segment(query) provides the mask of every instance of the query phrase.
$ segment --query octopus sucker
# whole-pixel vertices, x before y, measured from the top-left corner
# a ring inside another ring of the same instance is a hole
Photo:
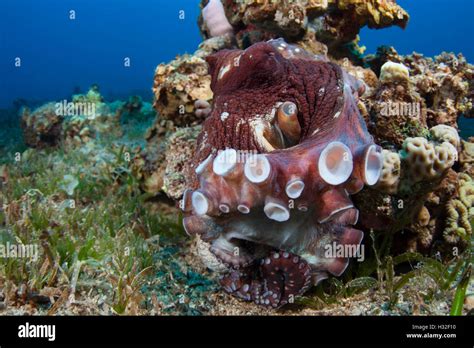
[[[213,156],[211,153],[203,162],[201,162],[195,169],[196,174],[202,174],[207,167],[211,160],[212,160]]]
[[[239,204],[237,208],[239,212],[241,212],[243,214],[248,214],[250,212],[250,208],[247,206],[243,204]]]
[[[364,163],[363,171],[364,175],[364,180],[365,184],[371,186],[377,183],[380,177],[382,171],[383,165],[383,161],[382,150],[379,146],[375,145],[369,145],[365,154],[364,159],[363,163]]]
[[[289,181],[286,186],[285,191],[288,197],[294,199],[299,198],[301,195],[304,189],[305,185],[303,181],[299,179],[296,179]]]
[[[340,189],[330,189],[326,191],[321,193],[321,199],[317,211],[317,218],[320,223],[322,223],[332,220],[330,219],[338,213],[348,209],[353,208],[352,202],[345,191]]]
[[[277,221],[281,222],[286,221],[290,218],[290,212],[283,201],[279,201],[273,198],[269,197],[267,197],[264,208],[264,211],[268,218]]]
[[[354,246],[354,245],[358,246],[362,240],[363,236],[363,232],[359,230],[352,228],[345,228],[341,231],[341,235],[339,238],[339,243],[344,247],[345,245]],[[328,271],[332,274],[336,276],[340,276],[346,269],[349,263],[349,259],[344,257],[336,257],[329,259],[326,265]]]
[[[200,110],[209,110],[198,140],[192,165],[197,169],[187,179],[188,190],[183,198],[184,226],[189,235],[198,234],[211,245],[211,252],[229,268],[220,281],[223,289],[236,297],[272,308],[278,308],[292,301],[314,285],[331,275],[340,276],[349,264],[351,255],[328,255],[324,252],[333,245],[357,249],[363,238],[363,232],[353,227],[358,222],[359,214],[350,197],[367,185],[375,185],[379,179],[383,164],[382,149],[375,144],[357,108],[357,98],[363,91],[362,85],[339,66],[287,43],[280,39],[256,43],[245,50],[223,50],[207,57],[214,96],[212,106],[202,104]],[[231,64],[237,57],[239,61],[238,67]]]
[[[263,183],[270,177],[271,171],[271,165],[265,155],[254,155],[247,161],[245,165],[244,172],[246,177],[250,182],[258,184]]]
[[[210,203],[206,196],[202,193],[198,191],[194,191],[196,192],[193,192],[191,200],[192,200],[192,204],[194,212],[198,215],[205,215],[209,210]]]
[[[218,175],[225,176],[229,174],[236,167],[237,163],[237,151],[234,149],[226,149],[220,153],[216,156],[213,162],[213,172]]]
[[[352,154],[349,148],[344,143],[337,141],[335,141],[328,144],[321,153],[318,161],[319,173],[322,179],[327,183],[333,185],[338,185],[346,181],[351,175],[353,167]]]

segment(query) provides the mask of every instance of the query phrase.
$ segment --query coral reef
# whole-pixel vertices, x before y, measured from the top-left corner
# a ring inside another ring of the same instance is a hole
[[[410,77],[408,69],[402,64],[388,61],[381,68],[379,84],[365,100],[369,117],[369,131],[381,145],[389,145],[400,147],[404,141],[406,137],[416,137],[427,133],[426,110],[424,101],[414,88],[409,78]]]
[[[179,56],[174,60],[167,64],[159,64],[155,71],[153,88],[154,98],[154,102],[153,106],[158,113],[161,120],[171,120],[175,126],[179,127],[186,126],[191,126],[200,123],[203,119],[196,116],[194,104],[197,100],[210,101],[212,98],[212,92],[210,88],[210,78],[205,57],[218,50],[230,46],[230,42],[228,38],[218,37],[202,43],[193,55],[187,55]]]
[[[472,177],[474,177],[474,137],[470,137],[468,141],[461,140],[461,149],[462,147],[459,157],[459,161],[461,168],[462,172],[466,173]]]
[[[447,213],[446,226],[443,232],[443,236],[448,243],[455,244],[461,244],[465,245],[469,243],[471,238],[472,232],[471,222],[474,217],[474,182],[471,176],[464,173],[458,173],[459,191],[459,198],[450,200],[447,205]]]
[[[63,116],[57,114],[55,103],[48,103],[38,108],[32,112],[27,108],[23,108],[21,115],[21,126],[23,130],[24,141],[26,145],[35,148],[41,148],[58,146],[61,140]]]
[[[409,18],[408,14],[394,1],[387,1],[383,0],[371,1],[347,0],[343,1],[329,0],[263,1],[240,1],[222,0],[226,17],[224,18],[221,11],[215,11],[211,17],[208,11],[204,11],[199,21],[201,29],[205,37],[214,36],[218,31],[213,34],[208,28],[218,27],[216,23],[222,23],[221,27],[227,28],[221,32],[226,34],[230,32],[226,18],[231,25],[240,48],[245,48],[254,43],[274,38],[283,37],[289,42],[300,44],[303,48],[309,49],[297,41],[314,41],[307,38],[314,35],[319,42],[328,46],[329,52],[335,56],[351,55],[356,56],[361,53],[357,43],[359,30],[365,26],[372,28],[382,28],[394,25],[404,28]],[[217,8],[218,1],[210,1],[204,0],[201,5],[204,9]]]
[[[406,138],[398,152],[385,149],[382,152],[384,158],[381,178],[374,188],[363,191],[355,197],[356,204],[361,210],[361,222],[365,227],[383,231],[389,226],[394,232],[402,230],[413,221],[423,227],[427,227],[426,218],[426,212],[423,206],[429,195],[438,188],[445,178],[449,177],[450,169],[457,159],[459,142],[456,130],[448,126],[435,126],[428,133],[431,140],[422,137]],[[423,217],[419,217],[420,211],[425,212]],[[454,141],[454,145],[450,141]]]
[[[339,0],[251,1],[203,0],[200,26],[206,39],[192,55],[184,55],[155,68],[153,106],[135,95],[123,102],[106,103],[96,84],[86,94],[76,94],[57,112],[58,102],[21,113],[25,144],[38,149],[61,145],[65,151],[25,151],[15,166],[5,157],[0,164],[0,228],[0,240],[16,239],[40,245],[45,250],[38,261],[8,260],[0,271],[0,310],[9,314],[19,309],[30,314],[274,314],[289,313],[270,310],[295,301],[299,306],[286,307],[294,314],[445,314],[463,268],[456,268],[463,256],[445,264],[424,256],[441,252],[443,262],[470,245],[474,215],[474,138],[462,141],[458,134],[458,117],[474,117],[473,67],[460,55],[445,53],[431,59],[416,53],[402,57],[391,47],[381,47],[375,55],[364,57],[358,34],[362,27],[406,26],[408,15],[392,0]],[[407,250],[426,266],[393,278],[402,282],[417,274],[396,292],[382,269]],[[328,247],[347,247],[356,252],[361,243],[367,249],[368,262],[349,264],[348,255],[327,255]],[[235,297],[262,305],[247,304],[216,291],[218,274],[222,288]],[[363,279],[371,284],[353,297],[352,286]],[[35,299],[55,303],[51,307],[33,306]],[[314,284],[319,287],[303,298],[298,297]],[[156,117],[143,140],[143,132],[156,112]],[[174,204],[178,202],[183,212],[183,224]],[[196,238],[185,241],[183,228]],[[329,287],[338,293],[331,298],[325,293]],[[168,234],[179,241],[167,246]],[[437,287],[433,282],[448,280],[452,282]],[[392,307],[393,294],[402,298]],[[172,223],[162,217],[171,211]],[[432,273],[434,268],[443,269],[443,274]],[[135,147],[132,131],[141,147]],[[26,273],[11,271],[22,268]]]
[[[224,50],[208,57],[214,95],[212,110],[203,125],[192,164],[195,173],[186,180],[191,190],[185,192],[182,206],[187,216],[183,220],[187,233],[200,235],[203,240],[212,244],[210,250],[232,269],[221,281],[224,289],[236,296],[265,306],[280,307],[304,292],[310,286],[327,277],[327,273],[341,276],[348,264],[348,258],[327,255],[324,250],[326,245],[352,246],[357,248],[363,237],[362,231],[351,228],[357,221],[358,213],[348,195],[360,191],[364,185],[374,185],[378,179],[382,168],[381,151],[374,143],[357,108],[357,98],[361,85],[338,66],[291,45],[280,39],[254,45],[245,50]]]
[[[150,116],[151,108],[149,103],[144,103],[140,97],[132,96],[125,102],[116,101],[111,103],[106,103],[100,93],[98,85],[93,85],[86,94],[77,94],[72,96],[71,101],[52,102],[44,105],[31,112],[25,108],[21,115],[24,140],[27,146],[35,148],[55,147],[62,144],[66,148],[81,146],[90,142],[108,137],[117,138],[123,135],[122,122],[132,120],[142,122]]]
[[[408,69],[409,77],[408,89],[405,84],[404,91],[399,87],[392,92],[395,101],[412,102],[419,102],[420,96],[423,101],[420,106],[423,116],[420,126],[424,127],[423,121],[430,127],[443,124],[457,128],[457,120],[460,114],[470,118],[474,111],[473,77],[474,69],[473,65],[467,63],[465,58],[461,54],[457,55],[445,52],[433,58],[425,57],[417,53],[401,57],[393,48],[381,47],[374,56],[369,56],[365,58],[366,63],[379,75],[381,75],[381,67],[386,64],[401,64]],[[382,94],[380,90],[375,94]]]
[[[209,100],[213,97],[210,91],[210,78],[207,73],[207,66],[204,59],[196,56],[191,56],[185,55],[176,59],[169,64],[160,64],[156,69],[153,90],[155,97],[154,107],[163,119],[172,119],[175,124],[182,126],[193,125],[196,121],[196,117],[194,113],[194,102],[199,99],[205,100]]]
[[[104,101],[104,99],[100,93],[100,89],[98,85],[97,84],[93,84],[90,88],[86,94],[76,94],[72,96],[72,102],[75,103],[95,103],[93,104],[105,102]]]
[[[427,252],[433,249],[436,241],[442,239],[446,216],[451,209],[447,203],[458,194],[457,173],[450,168],[459,159],[462,172],[470,171],[469,143],[460,140],[457,130],[457,119],[462,115],[470,115],[472,111],[472,75],[473,67],[460,55],[444,53],[432,59],[415,53],[407,56],[401,56],[391,47],[381,47],[375,56],[369,56],[364,60],[379,76],[379,81],[375,88],[368,89],[362,98],[364,116],[368,123],[369,130],[379,144],[384,147],[384,167],[382,177],[376,189],[363,192],[355,199],[357,204],[363,205],[367,200],[372,201],[377,211],[371,210],[370,206],[361,207],[361,222],[369,221],[371,216],[376,217],[365,227],[383,231],[387,225],[402,240],[400,250],[415,250]],[[417,215],[424,205],[428,209],[431,217],[429,223],[425,225]]]
[[[171,198],[175,200],[179,200],[184,192],[186,185],[186,176],[190,174],[185,171],[189,168],[187,164],[195,151],[196,141],[201,128],[199,127],[190,127],[188,128],[182,128],[173,133],[169,138],[167,146],[169,150],[165,151],[166,155],[164,161],[166,165],[165,170],[163,184],[163,191]]]

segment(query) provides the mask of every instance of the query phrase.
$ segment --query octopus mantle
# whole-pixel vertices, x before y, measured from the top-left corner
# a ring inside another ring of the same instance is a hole
[[[365,185],[374,185],[379,178],[382,166],[381,148],[375,145],[357,108],[357,96],[364,91],[363,85],[349,75],[339,66],[278,39],[256,44],[245,50],[223,50],[207,58],[212,78],[211,87],[214,93],[214,100],[199,137],[195,157],[190,162],[191,175],[182,202],[185,217],[183,222],[188,235],[198,234],[211,245],[211,251],[229,267],[229,272],[222,277],[221,282],[225,290],[243,299],[274,308],[284,305],[330,274],[340,276],[348,265],[350,255],[339,256],[334,249],[338,246],[358,247],[363,237],[362,231],[353,228],[358,218],[358,211],[353,205],[349,195],[359,192]]]

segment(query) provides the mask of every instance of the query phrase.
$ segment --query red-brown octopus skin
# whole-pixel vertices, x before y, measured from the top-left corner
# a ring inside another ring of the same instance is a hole
[[[382,165],[381,149],[375,145],[357,108],[357,99],[364,87],[337,65],[278,39],[256,44],[245,50],[223,50],[207,58],[212,78],[213,104],[199,137],[195,157],[190,163],[194,174],[188,181],[188,187],[181,202],[184,215],[183,223],[188,235],[198,234],[211,245],[211,251],[229,267],[229,272],[220,280],[224,289],[234,295],[261,305],[277,308],[287,303],[330,274],[340,276],[349,263],[348,257],[333,257],[326,252],[335,245],[359,247],[364,232],[351,227],[357,223],[358,213],[349,196],[361,190],[364,185],[374,185],[379,178]]]

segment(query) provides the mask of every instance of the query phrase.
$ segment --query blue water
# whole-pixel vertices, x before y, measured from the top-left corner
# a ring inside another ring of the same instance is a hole
[[[442,51],[462,53],[470,63],[474,63],[474,47],[473,43],[474,31],[473,19],[474,15],[474,0],[399,0],[396,2],[409,13],[410,19],[406,28],[392,27],[379,30],[372,30],[364,27],[361,32],[361,44],[367,47],[366,53],[375,53],[377,46],[388,44],[394,46],[400,54],[409,54],[415,51],[428,56],[438,55]]]
[[[29,100],[59,100],[70,96],[76,86],[84,91],[93,83],[98,83],[103,94],[110,98],[140,93],[150,95],[154,70],[157,64],[171,60],[178,54],[194,51],[201,40],[197,24],[200,0],[0,0],[0,108],[10,106],[15,99],[22,98]],[[411,20],[406,31],[396,28],[373,30],[364,29],[361,34],[363,44],[367,46],[367,52],[375,52],[376,47],[383,44],[394,45],[401,54],[410,53],[414,50],[431,56],[445,50],[463,53],[470,62],[474,62],[473,30],[474,0],[399,0],[400,4],[411,14]],[[131,65],[128,69],[123,65],[125,57],[131,58]],[[17,69],[14,65],[16,56],[21,58],[21,67]],[[76,11],[76,20],[69,20],[69,10]],[[185,19],[179,19],[179,10],[185,10]]]

